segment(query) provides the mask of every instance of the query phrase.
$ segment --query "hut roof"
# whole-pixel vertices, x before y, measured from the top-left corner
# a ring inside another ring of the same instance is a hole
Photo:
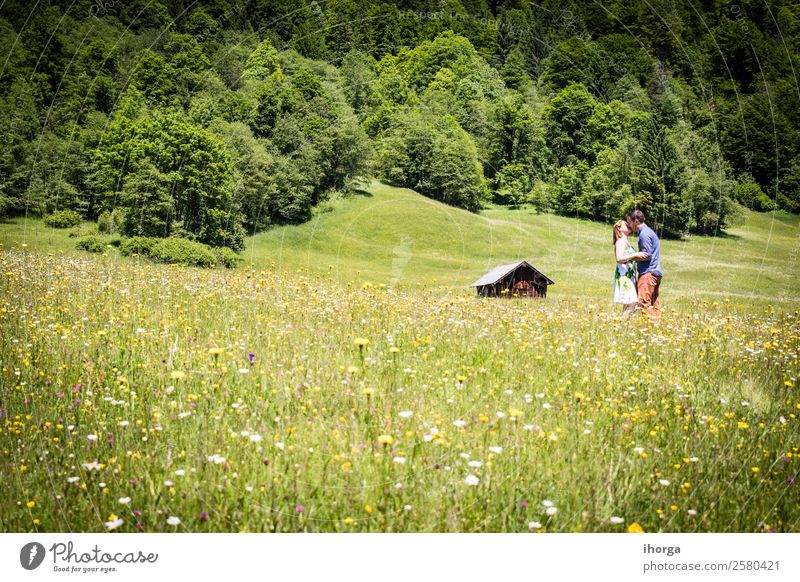
[[[539,271],[525,260],[521,260],[514,263],[498,266],[494,268],[482,277],[469,286],[472,287],[476,287],[493,284],[497,282],[520,267],[526,265],[536,273],[540,275],[546,280],[549,285],[555,284],[556,283]]]

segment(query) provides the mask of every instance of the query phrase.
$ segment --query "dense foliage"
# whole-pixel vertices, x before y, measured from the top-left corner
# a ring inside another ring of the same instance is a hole
[[[736,216],[737,203],[758,210],[800,211],[800,95],[794,73],[800,65],[800,6],[787,0],[686,2],[614,0],[600,4],[571,1],[406,0],[391,3],[378,0],[203,0],[196,2],[52,0],[48,3],[5,2],[0,9],[0,36],[4,50],[0,84],[0,216],[73,210],[125,236],[185,237],[212,246],[242,249],[245,234],[279,222],[307,221],[314,206],[333,191],[348,191],[358,178],[374,176],[473,211],[490,200],[607,221],[632,208],[642,208],[667,232],[717,232]]]

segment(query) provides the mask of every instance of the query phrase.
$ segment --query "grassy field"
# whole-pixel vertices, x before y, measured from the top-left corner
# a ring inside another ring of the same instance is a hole
[[[307,225],[277,228],[250,239],[243,266],[235,270],[170,267],[121,257],[113,249],[101,257],[74,251],[74,239],[35,220],[16,219],[0,226],[0,488],[0,531],[27,531],[800,531],[800,396],[798,392],[800,227],[797,217],[750,214],[746,222],[723,237],[663,242],[665,313],[659,326],[619,319],[610,303],[610,228],[593,223],[497,208],[476,216],[431,202],[409,191],[373,184],[367,194],[333,202]],[[524,257],[558,282],[543,301],[478,300],[465,287],[493,264]]]
[[[411,191],[373,183],[363,195],[330,203],[331,212],[320,213],[309,223],[272,230],[253,237],[244,255],[258,268],[275,265],[291,269],[306,269],[315,274],[331,271],[338,281],[385,283],[400,287],[427,288],[458,293],[493,266],[525,258],[558,283],[551,291],[554,297],[579,298],[604,304],[609,301],[613,267],[611,227],[598,223],[499,207],[476,215],[426,199]],[[800,277],[800,217],[792,215],[748,213],[746,223],[720,236],[663,241],[664,292],[676,299],[739,297],[745,300],[796,300],[796,284]]]
[[[610,227],[599,223],[500,207],[489,209],[477,215],[427,199],[414,192],[373,182],[358,195],[325,203],[312,220],[304,224],[278,227],[250,238],[243,254],[246,264],[258,270],[270,268],[286,272],[302,272],[341,284],[387,284],[399,290],[431,290],[438,294],[469,295],[468,285],[494,266],[525,258],[558,283],[550,291],[552,298],[567,298],[606,306],[610,304],[613,264]],[[662,241],[663,290],[666,307],[689,305],[697,299],[736,298],[744,303],[795,303],[800,297],[795,289],[800,278],[800,217],[783,213],[748,213],[745,223],[719,236]],[[31,250],[78,254],[67,231],[48,228],[39,220],[18,218],[0,225],[0,244],[12,249],[26,243]]]

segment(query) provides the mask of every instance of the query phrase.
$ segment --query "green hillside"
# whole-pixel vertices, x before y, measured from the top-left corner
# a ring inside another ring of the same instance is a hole
[[[258,269],[274,265],[287,269],[304,269],[321,274],[330,273],[342,282],[384,284],[400,288],[445,288],[460,292],[494,265],[525,258],[556,282],[550,297],[585,297],[598,302],[609,300],[613,264],[610,227],[594,222],[501,207],[491,208],[477,215],[430,200],[410,191],[373,182],[361,195],[333,202],[306,224],[275,228],[250,238],[244,257]],[[800,218],[783,213],[765,214],[750,212],[743,224],[722,236],[663,241],[664,292],[668,297],[686,299],[695,295],[771,299],[796,297],[795,286],[800,277]]]
[[[309,222],[298,225],[277,226],[249,238],[243,254],[245,267],[291,271],[299,269],[347,284],[387,285],[400,290],[432,290],[439,293],[471,294],[468,285],[493,266],[525,258],[556,282],[550,291],[550,298],[579,298],[601,304],[609,301],[613,264],[610,227],[596,222],[497,206],[476,214],[439,203],[410,190],[373,182],[354,196],[325,203]],[[737,297],[743,300],[789,302],[797,300],[796,286],[800,276],[800,218],[787,213],[748,213],[743,224],[720,236],[694,236],[684,240],[662,240],[665,301],[683,303],[697,296],[708,298]],[[46,251],[74,252],[75,238],[69,238],[67,231],[48,228],[38,219],[16,218],[0,225],[0,243],[7,247],[23,244]],[[109,249],[112,260],[126,260]]]

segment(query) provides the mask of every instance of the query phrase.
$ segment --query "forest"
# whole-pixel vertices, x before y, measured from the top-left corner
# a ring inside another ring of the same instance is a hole
[[[54,224],[96,219],[100,228],[127,236],[182,237],[216,247],[243,248],[245,236],[278,224],[308,221],[322,200],[355,192],[361,179],[375,178],[475,212],[491,204],[527,205],[539,211],[608,222],[635,208],[643,209],[664,234],[715,234],[735,223],[742,210],[800,212],[800,4],[786,0],[610,0],[604,3],[571,1],[410,0],[390,3],[373,0],[221,0],[177,1],[67,0],[34,3],[10,1],[0,7],[0,141],[0,217],[39,215]]]

